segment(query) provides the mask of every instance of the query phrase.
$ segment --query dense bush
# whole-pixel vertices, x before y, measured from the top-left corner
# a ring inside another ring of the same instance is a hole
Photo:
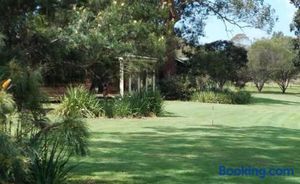
[[[195,90],[190,82],[187,78],[188,77],[180,76],[174,76],[167,78],[160,81],[160,90],[164,97],[169,100],[188,100]]]
[[[196,92],[192,95],[191,99],[192,101],[196,101],[206,103],[213,103],[228,104],[232,104],[232,102],[231,95],[229,93],[221,92],[205,91],[201,91],[203,92]]]
[[[234,92],[229,90],[226,90],[222,91],[206,91],[196,92],[192,95],[191,100],[194,101],[206,103],[211,103],[230,104],[249,104],[251,101],[251,95],[249,92],[243,91]]]
[[[246,91],[237,91],[239,92],[232,93],[232,101],[236,104],[247,104],[251,103],[251,98],[252,98],[250,93]]]
[[[126,98],[122,98],[116,99],[114,100],[112,105],[111,108],[111,113],[110,117],[128,117],[132,116],[132,111],[131,107],[130,98],[124,97]]]
[[[96,97],[96,96],[92,94],[86,89],[82,86],[78,86],[80,87],[69,87],[66,93],[62,99],[61,103],[56,111],[57,115],[68,116],[77,116],[87,118],[92,118],[101,116],[103,112],[103,110],[99,101]]]
[[[125,97],[124,100],[128,102],[133,116],[158,116],[162,114],[163,110],[163,99],[161,95],[158,91],[153,92],[151,91],[141,91],[143,92],[138,92],[131,95]]]
[[[0,151],[0,183],[16,183],[23,184],[27,183],[46,184],[63,184],[67,182],[71,168],[68,163],[71,156],[76,155],[87,155],[87,144],[88,132],[86,123],[75,117],[63,117],[59,120],[55,122],[52,122],[41,114],[38,115],[43,118],[37,119],[33,118],[31,113],[19,111],[23,109],[15,109],[15,103],[12,96],[3,91],[0,91],[0,102],[1,120],[13,111],[16,115],[8,124],[5,121],[0,123]],[[17,128],[6,128],[12,126]]]
[[[163,112],[163,99],[160,93],[156,91],[157,92],[147,91],[141,91],[143,92],[138,92],[134,93],[131,95],[127,95],[122,98],[103,100],[101,101],[102,107],[105,112],[106,117],[139,117],[156,116],[160,116]]]
[[[42,84],[42,78],[41,74],[40,69],[32,69],[28,67],[25,67],[19,64],[17,61],[14,60],[9,63],[8,69],[9,68],[8,76],[12,79],[12,84],[13,84],[10,90],[8,90],[12,92],[15,101],[19,110],[23,110],[30,111],[33,113],[41,113],[42,109],[42,106],[41,101],[45,100],[45,96],[40,89],[40,88]]]

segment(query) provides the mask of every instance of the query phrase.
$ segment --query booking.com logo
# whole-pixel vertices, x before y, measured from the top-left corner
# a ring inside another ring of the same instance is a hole
[[[246,167],[243,166],[239,167],[226,167],[222,165],[219,165],[219,176],[256,176],[262,179],[266,178],[268,176],[272,177],[279,176],[294,176],[295,174],[294,172],[294,168],[287,168],[281,167],[273,168],[259,167],[261,168],[248,166]]]

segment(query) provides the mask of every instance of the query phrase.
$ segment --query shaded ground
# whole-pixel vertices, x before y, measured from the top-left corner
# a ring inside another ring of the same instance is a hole
[[[90,144],[91,151],[89,157],[84,158],[74,172],[73,183],[106,183],[110,184],[121,183],[180,183],[188,184],[201,183],[210,184],[269,183],[300,183],[300,96],[295,94],[255,94],[254,104],[246,105],[229,105],[203,104],[192,102],[166,102],[166,117],[147,119],[94,119],[89,121],[92,136]],[[218,175],[218,168],[220,164],[230,167],[248,166],[259,167],[291,167],[295,169],[295,176],[268,177],[264,179],[257,177],[224,177]]]

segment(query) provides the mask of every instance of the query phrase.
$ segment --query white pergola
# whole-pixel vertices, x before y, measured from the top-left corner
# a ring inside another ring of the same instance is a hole
[[[133,92],[132,85],[134,78],[137,82],[137,91],[141,91],[141,90],[144,86],[147,91],[150,83],[151,85],[152,83],[152,90],[155,91],[156,87],[155,82],[156,84],[156,77],[155,70],[153,66],[157,63],[157,58],[153,58],[149,57],[132,55],[127,55],[123,57],[118,57],[118,59],[120,67],[120,75],[119,86],[120,94],[123,98],[125,90],[125,73],[127,70],[128,78],[128,92],[131,93]],[[152,67],[146,67],[142,69],[138,67],[137,66],[137,71],[133,71],[129,68],[129,64],[136,65],[137,65],[138,62],[142,62],[147,65]],[[142,73],[145,73],[145,79],[144,82],[141,78]]]

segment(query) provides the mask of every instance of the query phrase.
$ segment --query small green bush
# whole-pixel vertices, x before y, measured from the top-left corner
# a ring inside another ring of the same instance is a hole
[[[102,108],[104,111],[106,116],[111,118],[114,117],[141,117],[156,116],[160,116],[163,112],[163,99],[161,95],[158,91],[154,92],[150,91],[143,91],[141,92],[137,92],[130,95],[127,95],[122,98],[115,99],[111,100],[102,100],[101,103]]]
[[[191,100],[194,101],[205,103],[210,103],[229,104],[249,104],[251,101],[251,95],[249,92],[243,91],[234,92],[229,90],[226,90],[222,91],[206,91],[196,92],[192,95]]]
[[[234,93],[232,97],[233,102],[236,104],[247,104],[251,103],[251,100],[252,98],[250,93],[246,91],[239,91],[235,93]]]
[[[201,92],[197,92],[193,94],[191,98],[193,100],[191,101],[196,101],[206,103],[213,103],[228,104],[232,104],[232,99],[230,94],[229,93],[225,93],[209,91],[205,91]]]
[[[128,117],[132,116],[132,111],[130,105],[130,100],[129,102],[127,98],[124,99],[120,98],[121,99],[116,99],[113,104],[111,108],[112,108],[112,117]]]
[[[138,92],[124,98],[124,100],[128,101],[129,104],[132,111],[132,115],[136,117],[137,116],[158,116],[162,114],[163,108],[163,99],[161,95],[158,91],[153,92],[151,91],[141,91],[143,92]]]
[[[93,118],[101,116],[103,113],[103,109],[98,99],[86,89],[82,86],[78,86],[80,87],[72,87],[68,88],[66,93],[63,97],[61,103],[56,111],[57,114],[61,116],[76,116],[86,118]]]
[[[0,147],[1,145],[0,154],[0,183],[21,183],[22,181],[26,179],[28,168],[29,163],[28,165],[27,159],[26,157],[22,155],[22,151],[14,141],[13,143],[13,139],[6,134],[0,131]]]

